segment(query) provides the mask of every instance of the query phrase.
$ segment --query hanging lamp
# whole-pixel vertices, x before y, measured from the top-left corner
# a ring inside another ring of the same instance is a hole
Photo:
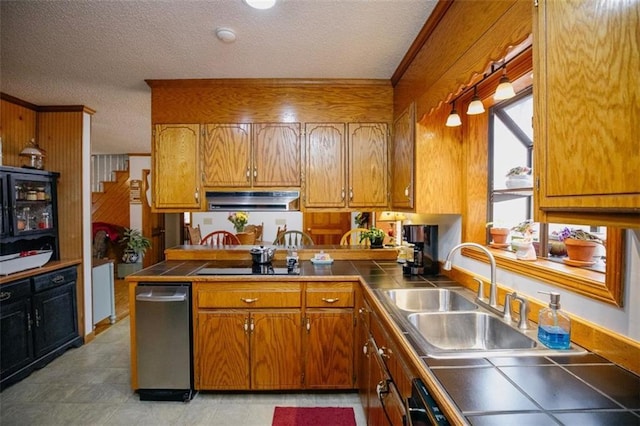
[[[509,99],[516,96],[513,86],[506,74],[506,63],[503,69],[503,74],[500,79],[499,84],[495,91],[494,98],[496,100],[502,100]]]
[[[471,102],[468,106],[467,113],[467,115],[474,115],[481,114],[485,112],[485,110],[484,106],[477,93],[477,86],[478,85],[474,86],[474,95]]]
[[[461,119],[455,108],[455,101],[453,101],[452,104],[452,108],[451,112],[446,121],[445,125],[448,127],[456,127],[461,125],[462,124]]]

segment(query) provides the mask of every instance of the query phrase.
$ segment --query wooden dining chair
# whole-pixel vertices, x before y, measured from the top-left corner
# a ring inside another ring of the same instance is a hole
[[[210,233],[201,239],[200,244],[203,245],[241,245],[240,241],[237,236],[230,232],[223,230],[218,230]]]
[[[365,228],[355,228],[346,232],[342,237],[340,241],[340,245],[360,245],[369,246],[370,244],[369,239],[365,239],[361,241],[360,240],[361,233],[369,230]]]
[[[187,225],[187,231],[189,242],[192,245],[196,245],[200,244],[201,240],[202,240],[200,226],[194,227],[190,225]]]
[[[310,246],[315,244],[311,236],[301,231],[292,230],[282,232],[277,236],[273,244],[288,247]]]

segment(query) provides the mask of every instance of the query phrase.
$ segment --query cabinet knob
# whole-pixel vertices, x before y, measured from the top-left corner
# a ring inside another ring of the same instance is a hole
[[[253,303],[259,300],[257,299],[259,298],[241,298],[242,301],[246,303]]]
[[[349,198],[352,202],[353,198],[353,188],[349,188]]]
[[[324,298],[324,296],[321,300],[327,303],[334,303],[340,300],[338,299],[340,298]]]
[[[0,292],[0,301],[9,300],[7,299],[11,298],[11,292]]]

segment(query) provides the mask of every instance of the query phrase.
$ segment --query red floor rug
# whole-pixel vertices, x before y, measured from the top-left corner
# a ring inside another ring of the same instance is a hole
[[[351,407],[276,407],[274,413],[272,426],[356,426],[354,411]]]

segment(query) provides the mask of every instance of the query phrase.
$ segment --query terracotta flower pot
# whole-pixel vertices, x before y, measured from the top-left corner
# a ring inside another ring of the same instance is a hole
[[[490,232],[492,239],[492,243],[498,244],[502,244],[506,243],[508,236],[510,231],[509,228],[492,228],[491,227]]]
[[[583,262],[588,262],[594,260],[592,259],[596,249],[597,242],[593,241],[569,238],[564,241],[567,251],[567,253],[570,259]]]

